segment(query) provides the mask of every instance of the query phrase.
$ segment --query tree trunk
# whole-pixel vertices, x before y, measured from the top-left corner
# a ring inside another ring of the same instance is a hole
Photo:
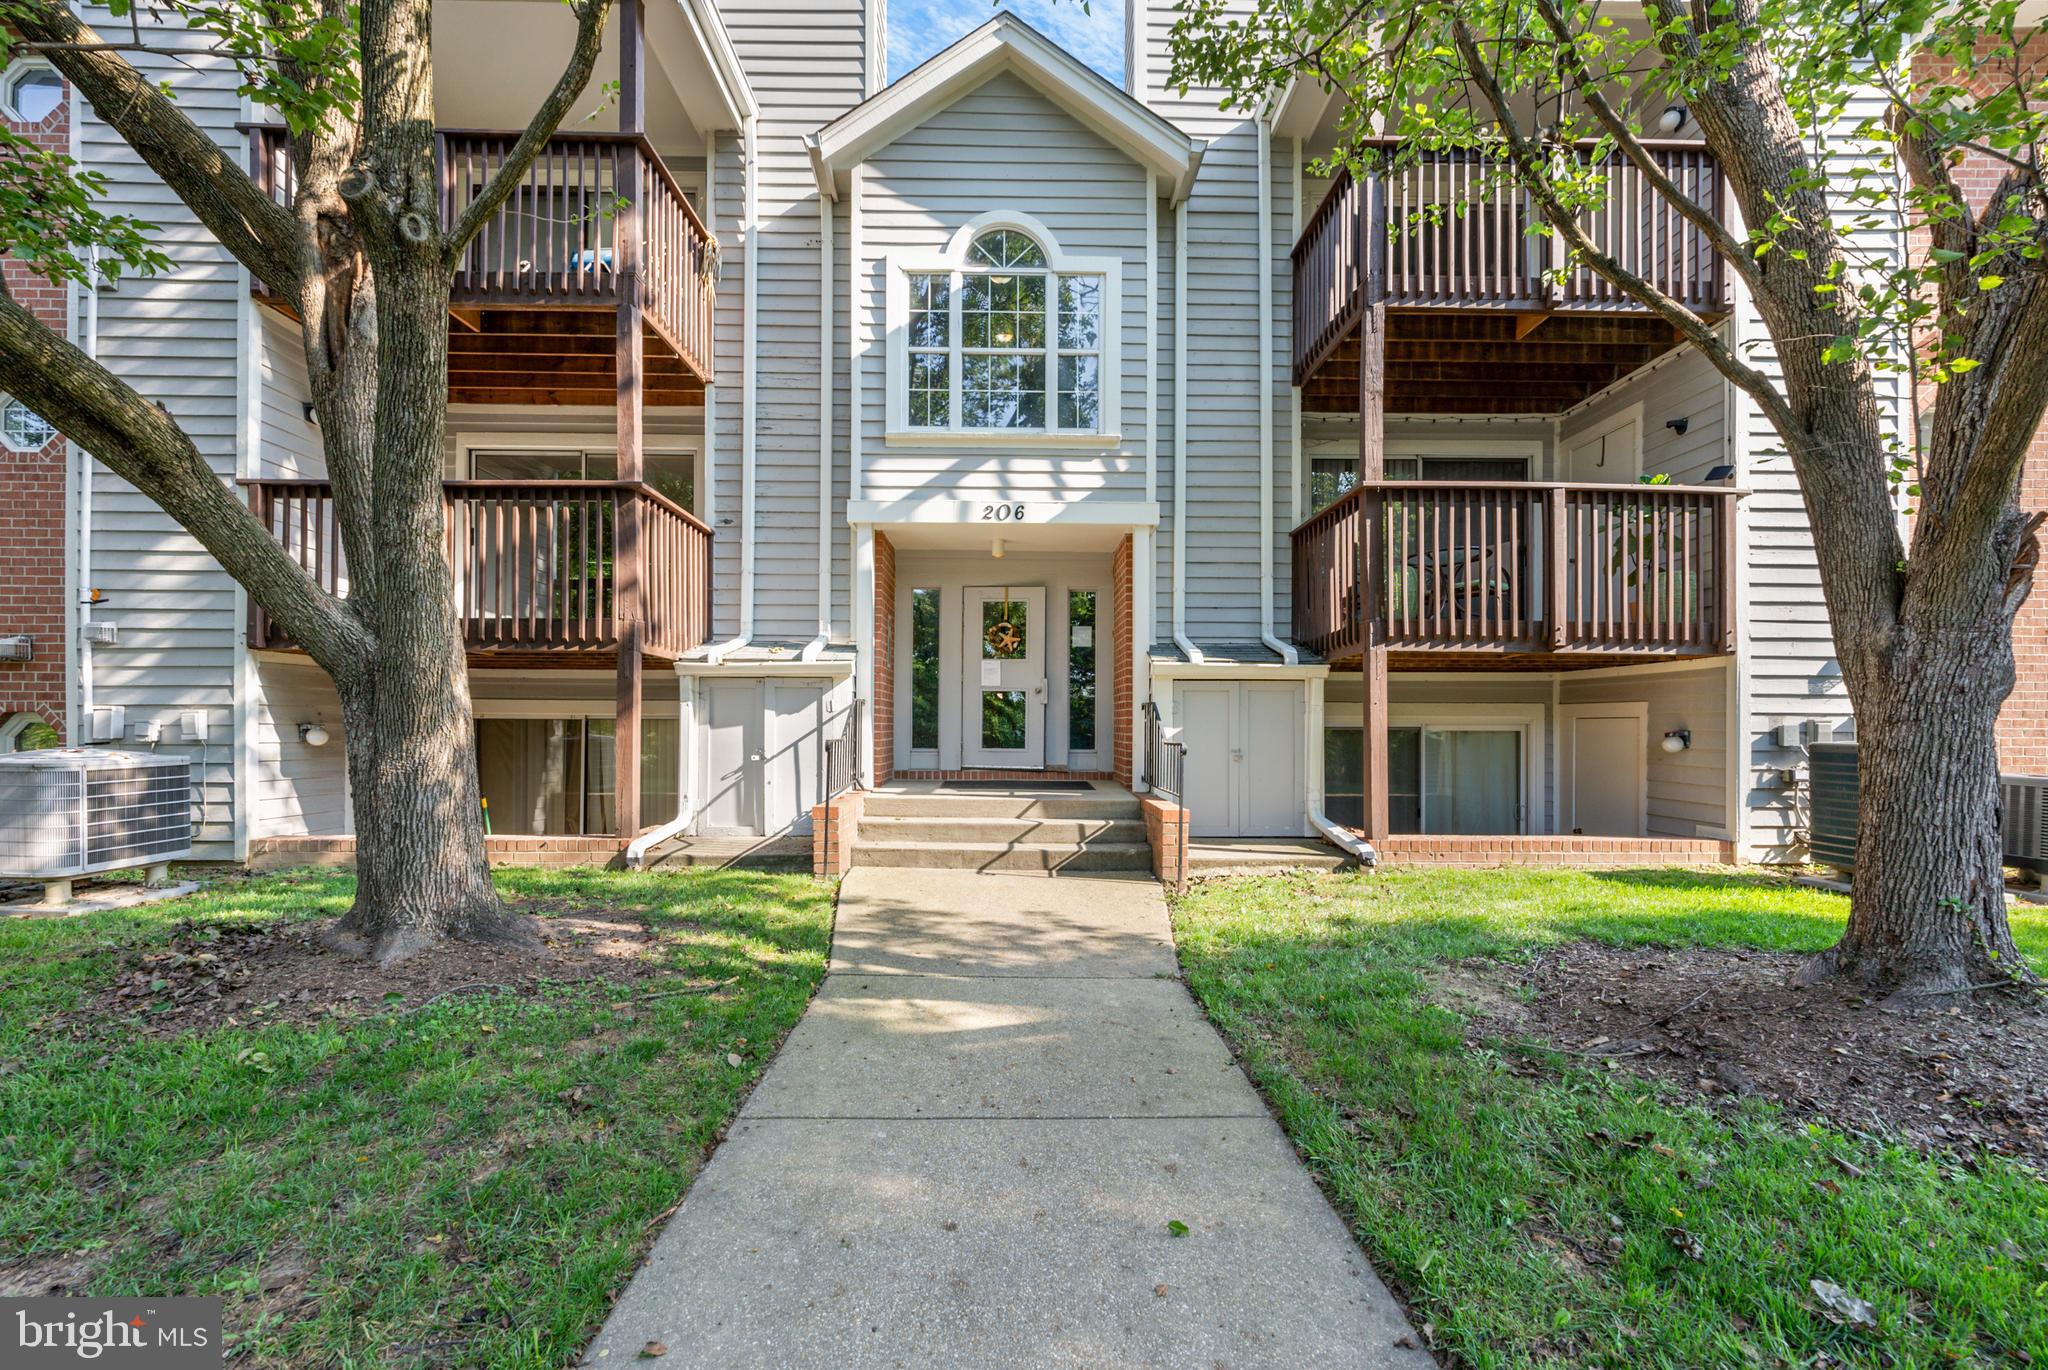
[[[1886,995],[1927,996],[2034,978],[2013,944],[2005,905],[1996,720],[2015,678],[2009,609],[1994,596],[1978,596],[1986,605],[1975,621],[1951,604],[1939,629],[1922,628],[1911,613],[1893,632],[1889,651],[1851,684],[1857,719],[1860,812],[1850,920],[1840,943],[1810,962],[1800,977],[1809,982],[1831,975],[1845,976]]]

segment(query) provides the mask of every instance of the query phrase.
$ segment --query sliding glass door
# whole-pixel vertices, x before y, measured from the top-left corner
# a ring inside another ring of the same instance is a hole
[[[1394,833],[1508,835],[1524,831],[1524,736],[1519,728],[1440,728],[1398,726],[1388,729],[1389,759],[1388,807],[1390,828]],[[1339,823],[1360,824],[1363,816],[1362,738],[1358,728],[1330,728],[1325,731],[1325,809]]]
[[[481,719],[476,724],[480,786],[492,833],[511,835],[612,835],[616,834],[614,721],[602,718],[555,718],[551,719]],[[641,821],[651,827],[671,820],[677,812],[680,727],[677,719],[645,719],[641,728]]]

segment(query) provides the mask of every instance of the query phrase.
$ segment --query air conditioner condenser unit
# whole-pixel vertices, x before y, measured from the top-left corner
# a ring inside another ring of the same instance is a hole
[[[0,755],[0,877],[44,881],[52,904],[68,901],[71,881],[77,877],[142,866],[167,868],[170,861],[190,858],[194,834],[190,760],[180,757],[94,749],[57,749]]]

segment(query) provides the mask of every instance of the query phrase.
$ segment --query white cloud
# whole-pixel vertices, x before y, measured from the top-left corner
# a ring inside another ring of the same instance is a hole
[[[889,0],[889,78],[893,81],[989,20],[1002,7],[1045,33],[1078,58],[1117,85],[1122,85],[1124,41],[1123,5],[1117,0],[1097,0],[1085,11],[1080,0],[1008,0],[999,7],[984,0]]]

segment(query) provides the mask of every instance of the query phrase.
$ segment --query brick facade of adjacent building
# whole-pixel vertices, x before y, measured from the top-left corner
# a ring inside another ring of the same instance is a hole
[[[1112,771],[1116,780],[1128,787],[1134,780],[1132,721],[1135,698],[1133,668],[1133,630],[1135,603],[1133,589],[1133,539],[1127,534],[1118,546],[1113,562],[1113,651],[1112,674],[1114,736],[1112,748]]]
[[[0,564],[0,636],[27,635],[34,642],[31,662],[0,662],[0,726],[18,715],[34,715],[63,731],[67,680],[67,637],[65,595],[66,461],[64,441],[59,437],[35,452],[19,453],[0,443]],[[62,332],[67,327],[67,289],[35,275],[12,259],[4,263],[7,290],[46,324]],[[71,100],[67,99],[36,125],[9,120],[10,130],[46,148],[62,151],[69,148]]]

